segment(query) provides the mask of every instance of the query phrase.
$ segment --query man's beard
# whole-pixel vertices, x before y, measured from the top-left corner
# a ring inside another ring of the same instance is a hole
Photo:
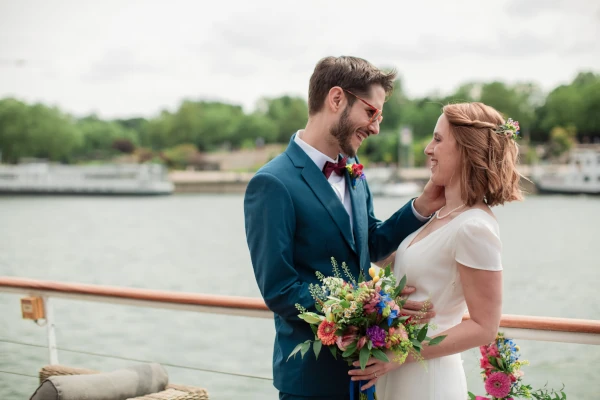
[[[356,153],[351,144],[351,140],[354,133],[349,117],[349,109],[347,106],[341,115],[337,125],[333,126],[330,130],[330,134],[337,140],[342,153],[348,157],[355,157]]]

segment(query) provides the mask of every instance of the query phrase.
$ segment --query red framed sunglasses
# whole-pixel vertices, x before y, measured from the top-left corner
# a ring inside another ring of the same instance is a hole
[[[373,114],[370,118],[369,124],[371,124],[377,120],[380,124],[383,118],[382,114],[382,110],[379,109],[368,102],[362,98],[348,90],[344,89],[342,89],[346,92],[352,95],[359,100],[365,104],[369,107],[370,107],[373,112]]]

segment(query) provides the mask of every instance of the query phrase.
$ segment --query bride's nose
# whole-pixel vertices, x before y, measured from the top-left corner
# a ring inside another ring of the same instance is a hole
[[[433,154],[433,150],[434,146],[433,145],[433,141],[431,141],[426,147],[424,150],[424,153],[429,156],[432,156]]]

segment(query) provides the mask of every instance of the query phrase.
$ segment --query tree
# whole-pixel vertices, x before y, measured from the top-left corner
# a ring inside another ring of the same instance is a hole
[[[588,72],[578,74],[571,84],[557,87],[548,95],[544,104],[536,110],[537,120],[534,133],[536,140],[545,141],[549,139],[548,133],[555,127],[574,126],[580,139],[584,136],[600,136],[600,114],[598,110],[600,106],[600,75]]]
[[[103,159],[109,157],[114,151],[112,146],[114,141],[118,139],[128,140],[134,144],[138,143],[138,139],[135,131],[123,127],[119,124],[114,122],[104,121],[94,116],[88,116],[77,121],[77,125],[83,138],[83,143],[78,153],[84,158]]]
[[[126,139],[115,139],[113,142],[111,147],[116,150],[126,154],[132,154],[135,150],[135,146],[130,140]]]
[[[56,108],[52,108],[39,104],[30,106],[15,99],[9,99],[0,100],[0,148],[4,161],[15,163],[24,157],[32,157],[45,158],[55,161],[70,161],[75,149],[81,145],[82,140],[70,117],[62,113]]]
[[[262,113],[276,124],[277,131],[276,142],[285,143],[289,142],[290,138],[296,131],[305,127],[308,119],[308,106],[305,100],[299,97],[286,96],[279,97],[277,98],[262,98],[258,103],[257,108],[259,113]]]
[[[554,127],[550,134],[549,151],[552,156],[557,157],[567,152],[574,146],[575,142],[576,130],[574,126],[570,126],[566,128],[560,127]]]

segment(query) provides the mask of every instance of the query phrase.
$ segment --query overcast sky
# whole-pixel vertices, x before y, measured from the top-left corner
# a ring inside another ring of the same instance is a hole
[[[468,81],[500,79],[506,82],[533,81],[546,90],[573,79],[577,72],[584,70],[600,71],[600,3],[596,0],[531,0],[307,1],[231,1],[175,0],[153,1],[101,0],[0,0],[0,97],[13,96],[29,102],[41,101],[77,115],[94,112],[103,117],[155,116],[162,109],[175,110],[183,99],[217,99],[240,104],[250,111],[259,97],[289,94],[306,97],[309,77],[317,60],[328,55],[356,55],[367,59],[378,66],[395,66],[402,75],[405,89],[410,96],[420,96],[436,92],[447,93]]]

